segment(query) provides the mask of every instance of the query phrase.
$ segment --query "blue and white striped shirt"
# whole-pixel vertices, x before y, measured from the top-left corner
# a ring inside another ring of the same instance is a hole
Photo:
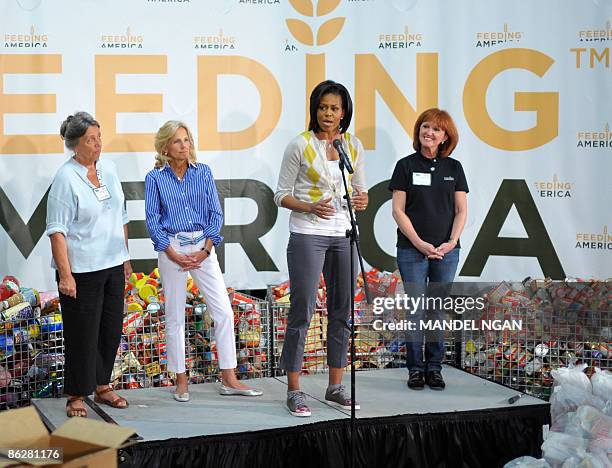
[[[220,230],[223,223],[223,215],[212,173],[208,165],[200,163],[194,164],[190,163],[184,177],[180,180],[168,165],[151,170],[145,177],[145,210],[147,227],[156,251],[165,251],[170,244],[169,237],[181,232],[203,231],[205,237],[211,239],[215,246],[221,242]]]

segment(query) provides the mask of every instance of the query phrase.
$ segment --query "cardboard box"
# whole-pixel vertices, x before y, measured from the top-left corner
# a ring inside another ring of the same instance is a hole
[[[30,406],[18,409],[0,412],[0,467],[17,466],[23,467],[32,466],[48,466],[72,468],[80,467],[95,468],[112,468],[117,467],[117,449],[130,445],[127,441],[135,432],[133,429],[85,418],[75,417],[70,419],[50,434],[41,420],[35,408]],[[7,459],[7,449],[40,449],[63,448],[63,464],[51,464],[47,461],[29,459],[25,460]]]

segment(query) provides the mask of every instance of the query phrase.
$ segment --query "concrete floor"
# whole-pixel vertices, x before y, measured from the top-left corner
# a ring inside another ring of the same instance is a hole
[[[146,441],[272,429],[346,418],[350,417],[350,411],[340,410],[323,403],[327,380],[327,374],[317,374],[301,378],[302,390],[307,394],[312,416],[307,418],[297,418],[290,415],[285,406],[286,392],[286,379],[282,377],[249,380],[244,382],[265,393],[260,397],[220,396],[218,392],[218,384],[189,385],[191,401],[184,403],[175,402],[172,397],[173,387],[128,390],[118,392],[131,403],[126,411],[105,406],[101,406],[118,424],[132,428]],[[443,373],[448,387],[443,391],[433,391],[427,387],[420,391],[409,390],[406,385],[407,369],[388,369],[356,373],[356,385],[357,399],[362,409],[356,412],[358,418],[384,417],[405,414],[419,414],[477,410],[543,404],[541,400],[525,395],[513,405],[508,404],[508,399],[518,393],[514,390],[492,383],[451,367],[445,367]],[[33,402],[57,428],[66,420],[65,399],[40,399]],[[350,393],[350,374],[344,377],[344,383]],[[99,418],[93,410],[89,410],[91,417]]]

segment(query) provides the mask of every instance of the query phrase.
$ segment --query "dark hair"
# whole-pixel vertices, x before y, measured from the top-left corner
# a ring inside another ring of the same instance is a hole
[[[80,137],[82,137],[90,126],[94,126],[100,127],[99,123],[89,113],[81,111],[82,112],[77,112],[73,115],[69,115],[61,125],[60,130],[60,135],[65,142],[65,146],[70,150],[73,150],[78,144]]]
[[[344,112],[344,116],[339,124],[340,133],[344,133],[348,128],[352,119],[353,107],[352,100],[346,87],[341,84],[331,80],[327,80],[318,84],[313,90],[310,96],[310,120],[308,129],[317,132],[321,130],[318,123],[317,116],[317,112],[319,104],[324,95],[328,94],[332,94],[340,96],[342,101],[342,105]]]
[[[446,157],[450,155],[457,146],[459,137],[457,129],[451,117],[448,112],[437,108],[432,108],[424,111],[417,119],[414,126],[413,141],[413,148],[417,151],[421,151],[421,145],[419,137],[420,132],[420,128],[423,122],[430,122],[444,130],[447,136],[447,140],[439,146],[440,157]]]

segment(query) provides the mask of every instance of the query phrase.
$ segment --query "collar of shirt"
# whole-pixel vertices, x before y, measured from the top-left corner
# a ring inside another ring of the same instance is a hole
[[[76,161],[74,157],[70,158],[69,162],[76,172],[80,175],[86,177],[87,175],[88,169],[84,166],[78,162]],[[97,171],[100,171],[102,167],[101,161],[99,160],[95,162],[95,167]]]
[[[420,160],[429,164],[433,163],[431,162],[435,163],[442,159],[439,155],[436,156],[432,158],[424,156],[421,152],[417,152],[418,155]]]
[[[89,186],[95,189],[95,187],[87,177],[88,171],[87,167],[84,166],[78,162],[76,160],[73,156],[69,161],[69,163],[78,176]],[[104,168],[103,170],[104,162],[103,164],[100,159],[95,162],[95,168],[98,179],[101,186],[105,185],[104,178]]]
[[[162,171],[165,169],[172,171],[172,170],[167,162],[162,167],[158,168],[158,171]],[[190,160],[188,167],[191,167],[195,169],[198,169],[197,163],[191,162]]]

